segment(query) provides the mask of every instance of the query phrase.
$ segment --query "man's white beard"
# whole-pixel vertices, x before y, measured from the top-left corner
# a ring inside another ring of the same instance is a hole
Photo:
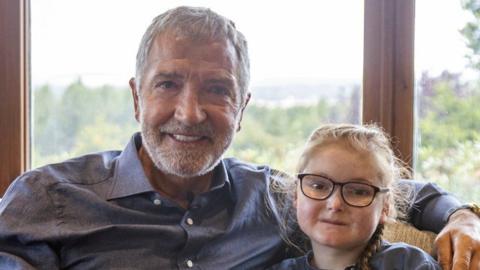
[[[220,161],[223,154],[231,144],[235,131],[235,126],[231,126],[224,134],[215,134],[213,127],[209,122],[202,123],[196,126],[188,127],[180,123],[176,119],[171,119],[167,122],[158,128],[154,128],[146,124],[142,117],[141,126],[142,144],[156,167],[164,173],[174,175],[185,178],[204,175],[212,170]],[[162,146],[162,140],[173,138],[167,138],[165,133],[177,133],[192,134],[207,137],[209,142],[207,147],[193,147],[185,149],[173,149]]]

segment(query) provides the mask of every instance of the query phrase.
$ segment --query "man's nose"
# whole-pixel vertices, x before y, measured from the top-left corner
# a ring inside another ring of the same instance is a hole
[[[176,106],[174,115],[176,119],[186,125],[194,125],[203,122],[207,116],[203,106],[200,101],[200,94],[197,89],[195,89],[191,86],[187,86],[183,90],[181,95],[178,97],[179,99]]]

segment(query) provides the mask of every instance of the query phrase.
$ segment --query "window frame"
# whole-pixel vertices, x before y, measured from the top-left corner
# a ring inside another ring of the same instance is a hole
[[[363,123],[377,123],[391,136],[392,143],[398,157],[405,162],[413,173],[414,129],[414,37],[415,0],[365,0],[364,49],[363,100]]]
[[[378,123],[392,137],[398,156],[411,166],[412,162],[414,122],[414,90],[413,50],[414,32],[414,0],[365,0],[364,33],[363,102],[362,123]],[[19,175],[29,168],[29,115],[30,70],[29,59],[29,24],[30,20],[29,0],[0,0],[0,57],[0,125],[0,133],[4,136],[0,143],[0,194],[3,194],[11,182]]]
[[[23,0],[14,1],[8,0],[0,0],[0,103],[0,133],[3,137],[0,141],[0,197],[14,178],[29,168],[29,128],[28,124],[29,118],[29,88],[29,78],[28,73],[29,69],[28,58],[29,39],[28,31],[29,23],[28,9],[29,0]]]

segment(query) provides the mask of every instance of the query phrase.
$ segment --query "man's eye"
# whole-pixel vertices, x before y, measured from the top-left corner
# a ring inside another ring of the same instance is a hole
[[[160,82],[155,86],[158,87],[165,89],[170,89],[175,87],[175,83],[172,81],[163,81],[161,82]]]
[[[227,88],[226,87],[218,86],[214,86],[210,87],[208,91],[214,94],[221,95],[228,95],[229,92]]]

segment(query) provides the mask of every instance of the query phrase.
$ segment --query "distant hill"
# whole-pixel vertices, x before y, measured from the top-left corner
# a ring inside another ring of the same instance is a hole
[[[320,99],[325,99],[328,101],[335,101],[341,98],[350,97],[354,91],[359,90],[361,86],[352,83],[348,84],[334,83],[303,84],[299,83],[294,84],[268,85],[257,86],[252,87],[252,102],[259,105],[276,106],[289,106],[302,104],[309,105],[316,102]]]

